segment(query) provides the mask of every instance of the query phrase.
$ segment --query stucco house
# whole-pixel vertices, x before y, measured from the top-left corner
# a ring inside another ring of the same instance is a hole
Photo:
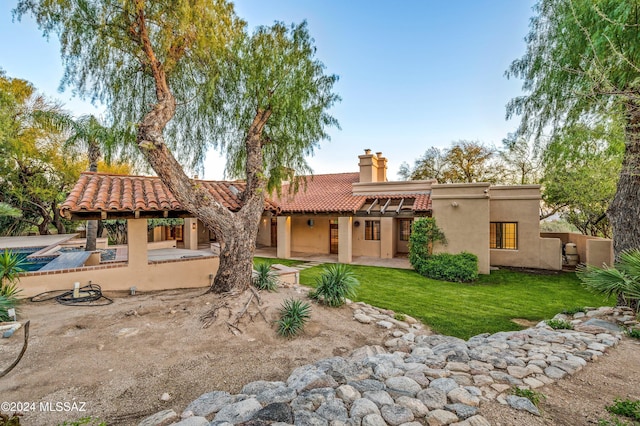
[[[257,246],[274,248],[279,259],[303,254],[326,254],[343,263],[351,263],[355,257],[382,258],[406,257],[412,222],[418,217],[433,216],[449,242],[435,247],[436,252],[471,252],[478,256],[480,274],[488,274],[492,265],[556,270],[562,269],[562,246],[569,241],[576,244],[582,262],[598,265],[611,264],[613,257],[611,241],[569,233],[541,235],[539,223],[540,189],[539,185],[493,186],[487,183],[439,184],[434,181],[387,181],[387,159],[381,154],[366,150],[359,158],[359,170],[351,173],[321,174],[308,177],[298,193],[291,195],[285,182],[281,196],[273,195],[266,200],[258,234]],[[73,269],[29,273],[20,280],[30,293],[54,289],[68,289],[72,282],[97,281],[97,271],[105,289],[124,290],[134,286],[142,290],[208,286],[217,269],[218,259],[214,250],[200,251],[197,256],[186,255],[170,259],[152,257],[153,248],[165,247],[195,250],[216,246],[212,235],[187,212],[157,177],[114,175],[88,172],[82,174],[61,208],[61,214],[68,219],[127,219],[128,238],[127,256],[108,263],[90,262]],[[232,211],[241,207],[238,196],[245,186],[243,181],[198,181],[216,199]],[[186,218],[180,231],[171,234],[160,229],[147,230],[147,218]]]

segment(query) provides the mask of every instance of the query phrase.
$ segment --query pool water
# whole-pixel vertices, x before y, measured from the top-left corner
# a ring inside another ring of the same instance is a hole
[[[37,248],[31,248],[17,249],[11,250],[18,255],[18,258],[24,261],[23,265],[21,267],[26,271],[30,272],[39,270],[53,260],[56,257],[43,257],[35,259],[27,259],[28,256],[44,248],[42,246]]]
[[[39,257],[34,259],[27,259],[28,256],[44,248],[45,247],[34,247],[30,248],[11,249],[11,251],[17,254],[20,259],[24,261],[22,268],[23,269],[28,272],[38,271],[43,267],[56,258],[56,256]],[[116,249],[100,249],[102,262],[115,259],[116,253]],[[83,251],[83,249],[77,248],[63,248],[58,251],[61,252]]]

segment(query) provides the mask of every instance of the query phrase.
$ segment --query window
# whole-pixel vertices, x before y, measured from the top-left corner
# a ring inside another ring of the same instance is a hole
[[[375,220],[366,220],[365,223],[365,240],[380,240],[380,221]]]
[[[410,235],[411,235],[412,221],[411,219],[399,219],[399,240],[402,241],[409,241]]]
[[[490,249],[502,249],[517,250],[517,223],[511,222],[490,222]]]

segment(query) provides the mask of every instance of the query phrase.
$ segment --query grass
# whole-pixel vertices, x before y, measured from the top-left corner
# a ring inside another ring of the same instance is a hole
[[[624,400],[619,399],[615,399],[613,405],[606,407],[607,411],[613,414],[626,417],[636,421],[640,421],[640,400],[632,400],[628,399]]]
[[[304,263],[303,261],[290,259],[271,258],[259,257],[254,257],[253,261],[254,265],[261,262],[266,262],[274,264],[280,264],[286,266],[295,266]]]
[[[573,325],[569,322],[561,319],[548,319],[550,320],[545,320],[546,324],[553,329],[573,329]]]
[[[518,330],[524,328],[511,321],[514,317],[537,322],[552,317],[563,310],[576,306],[613,306],[615,299],[592,294],[583,288],[574,273],[563,273],[546,275],[504,270],[492,271],[490,275],[481,275],[479,280],[474,283],[455,283],[433,280],[422,276],[412,270],[352,265],[352,269],[360,282],[355,301],[363,301],[375,306],[400,312],[421,320],[436,332],[466,339],[479,333]],[[315,287],[315,278],[322,273],[323,266],[303,270],[300,275],[300,283]]]
[[[526,389],[515,386],[511,388],[510,393],[514,395],[519,397],[523,397],[529,399],[535,406],[539,408],[540,402],[546,399],[546,396],[540,392],[530,389]]]

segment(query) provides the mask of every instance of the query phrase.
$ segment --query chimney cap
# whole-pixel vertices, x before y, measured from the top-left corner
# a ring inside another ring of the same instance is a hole
[[[365,154],[366,155],[370,155],[371,153],[371,149],[366,149],[364,150]]]
[[[376,154],[378,158],[382,158],[382,152],[376,152]]]

